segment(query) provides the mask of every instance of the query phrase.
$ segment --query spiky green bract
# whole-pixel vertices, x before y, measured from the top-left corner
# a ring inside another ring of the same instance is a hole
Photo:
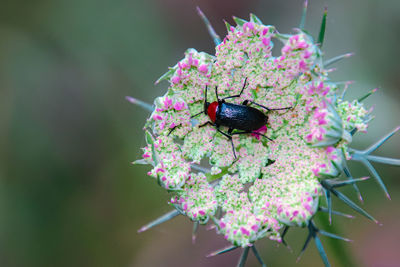
[[[318,44],[322,47],[324,40],[326,28],[327,11],[327,7],[325,7],[324,11],[320,28],[320,30],[318,38]]]
[[[178,210],[173,210],[165,214],[153,221],[140,228],[138,231],[140,233],[149,230],[149,229],[154,227],[167,221],[181,214]]]
[[[238,267],[244,267],[245,263],[246,262],[249,250],[249,247],[245,247],[244,249],[243,247],[243,251],[238,264]]]
[[[370,154],[373,152],[386,142],[386,141],[398,131],[399,131],[400,127],[396,127],[395,129],[372,145],[368,148],[366,150],[360,151],[354,149],[350,149],[351,159],[363,163],[378,183],[389,199],[391,198],[384,183],[382,179],[370,162],[377,162],[390,165],[400,166],[400,159],[396,159],[384,157],[374,156]]]
[[[300,23],[299,25],[299,29],[303,30],[305,29],[305,25],[307,12],[308,4],[308,0],[305,0],[303,5],[303,9]]]
[[[197,11],[200,17],[203,21],[207,27],[207,29],[210,35],[213,39],[214,42],[216,46],[220,44],[221,42],[220,38],[210,23],[208,19],[204,14],[199,7],[197,7]]]

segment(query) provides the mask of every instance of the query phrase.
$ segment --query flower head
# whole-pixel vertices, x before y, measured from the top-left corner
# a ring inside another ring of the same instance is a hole
[[[370,215],[334,188],[351,183],[358,190],[345,162],[350,159],[362,161],[372,171],[368,156],[371,151],[358,151],[349,147],[355,133],[366,131],[372,110],[364,106],[361,99],[352,101],[344,100],[339,93],[343,89],[341,84],[329,80],[327,68],[321,50],[322,40],[315,41],[305,30],[299,29],[293,34],[281,34],[272,26],[266,26],[252,14],[250,21],[235,18],[237,26],[227,25],[228,33],[221,42],[211,27],[210,32],[217,43],[215,56],[188,48],[184,57],[161,78],[169,81],[169,87],[165,95],[154,100],[155,108],[147,121],[147,142],[141,162],[153,165],[149,175],[157,179],[160,185],[174,194],[170,202],[180,214],[185,215],[197,224],[206,224],[211,217],[219,232],[236,247],[249,248],[258,240],[265,237],[282,243],[288,226],[308,227],[311,235],[315,238],[318,230],[311,220],[320,209],[321,197],[325,195],[329,212],[331,212],[330,195],[334,194],[355,210],[372,219]],[[207,104],[224,98],[230,103],[244,106],[250,103],[265,114],[268,120],[260,129],[246,133],[213,124],[207,114]],[[279,56],[271,55],[274,42],[284,43]],[[337,177],[344,172],[349,178],[342,182],[328,179]],[[204,161],[208,162],[209,168],[200,166]],[[321,28],[325,27],[326,13]],[[386,190],[378,175],[377,179]],[[200,10],[200,15],[208,22]]]

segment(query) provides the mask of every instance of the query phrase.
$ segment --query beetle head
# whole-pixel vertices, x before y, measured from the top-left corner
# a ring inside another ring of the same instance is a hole
[[[208,104],[207,109],[207,114],[213,123],[215,123],[216,119],[216,114],[219,103],[220,102],[215,101],[211,103],[206,103]]]

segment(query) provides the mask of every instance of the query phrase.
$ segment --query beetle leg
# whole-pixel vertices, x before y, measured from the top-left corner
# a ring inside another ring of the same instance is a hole
[[[250,131],[244,131],[240,132],[236,132],[231,134],[231,135],[235,135],[244,134],[253,133]]]
[[[174,126],[169,132],[167,135],[168,136],[179,126]]]
[[[265,135],[255,131],[244,131],[242,132],[237,132],[230,134],[232,135],[247,134],[251,133],[253,134],[260,135],[264,137],[273,142],[273,140]]]
[[[233,154],[236,161],[237,159],[237,155],[236,157],[235,149],[232,138],[231,134],[232,133],[230,132],[234,130],[230,128],[228,131],[228,133],[226,133],[219,129],[219,125],[213,123],[209,121],[207,121],[207,122],[199,126],[200,127],[198,128],[203,127],[209,124],[216,127],[216,130],[222,134],[230,140],[232,148]]]
[[[267,107],[257,103],[249,100],[245,100],[242,104],[243,105],[247,105],[248,101],[249,102],[253,104],[263,108],[267,110],[267,111],[276,110],[280,110],[291,109],[292,107],[277,108],[273,109]]]
[[[233,154],[236,161],[237,158],[235,151],[235,148],[233,143],[232,136],[224,132],[217,127],[218,128],[216,128],[218,132],[219,132],[229,139],[231,143]]]
[[[270,141],[273,142],[273,140],[265,135],[258,132],[252,131],[251,133],[253,134],[260,135],[266,138]]]
[[[213,126],[215,126],[212,122],[208,121],[203,124],[199,126],[199,128],[203,127],[209,124]]]
[[[225,99],[240,97],[244,90],[246,86],[247,80],[247,76],[246,78],[240,93],[237,95],[229,96],[222,99],[223,100],[227,100]]]
[[[218,103],[219,102],[219,98],[217,90],[218,88],[218,86],[215,87],[215,92]]]

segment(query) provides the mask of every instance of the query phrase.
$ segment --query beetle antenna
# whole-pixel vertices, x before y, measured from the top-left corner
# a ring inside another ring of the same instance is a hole
[[[171,136],[169,135],[179,126],[174,126],[174,127],[170,129],[169,134],[168,132],[167,136]]]
[[[280,108],[269,108],[267,107],[252,101],[247,101],[253,104],[263,108],[267,110],[267,111],[282,110],[287,110],[293,108],[292,106],[288,107]]]
[[[196,114],[191,116],[190,118],[192,118],[196,117],[204,112],[202,111]]]
[[[204,104],[204,114],[207,115],[207,111],[209,103],[207,101],[207,94],[208,88],[207,84],[205,89]]]
[[[219,98],[217,88],[218,90],[218,86],[215,87],[215,92],[218,103],[219,102]]]
[[[229,98],[236,98],[241,96],[246,86],[247,81],[247,77],[246,77],[242,88],[239,94],[238,95],[234,95],[223,98],[222,100],[225,100]]]

